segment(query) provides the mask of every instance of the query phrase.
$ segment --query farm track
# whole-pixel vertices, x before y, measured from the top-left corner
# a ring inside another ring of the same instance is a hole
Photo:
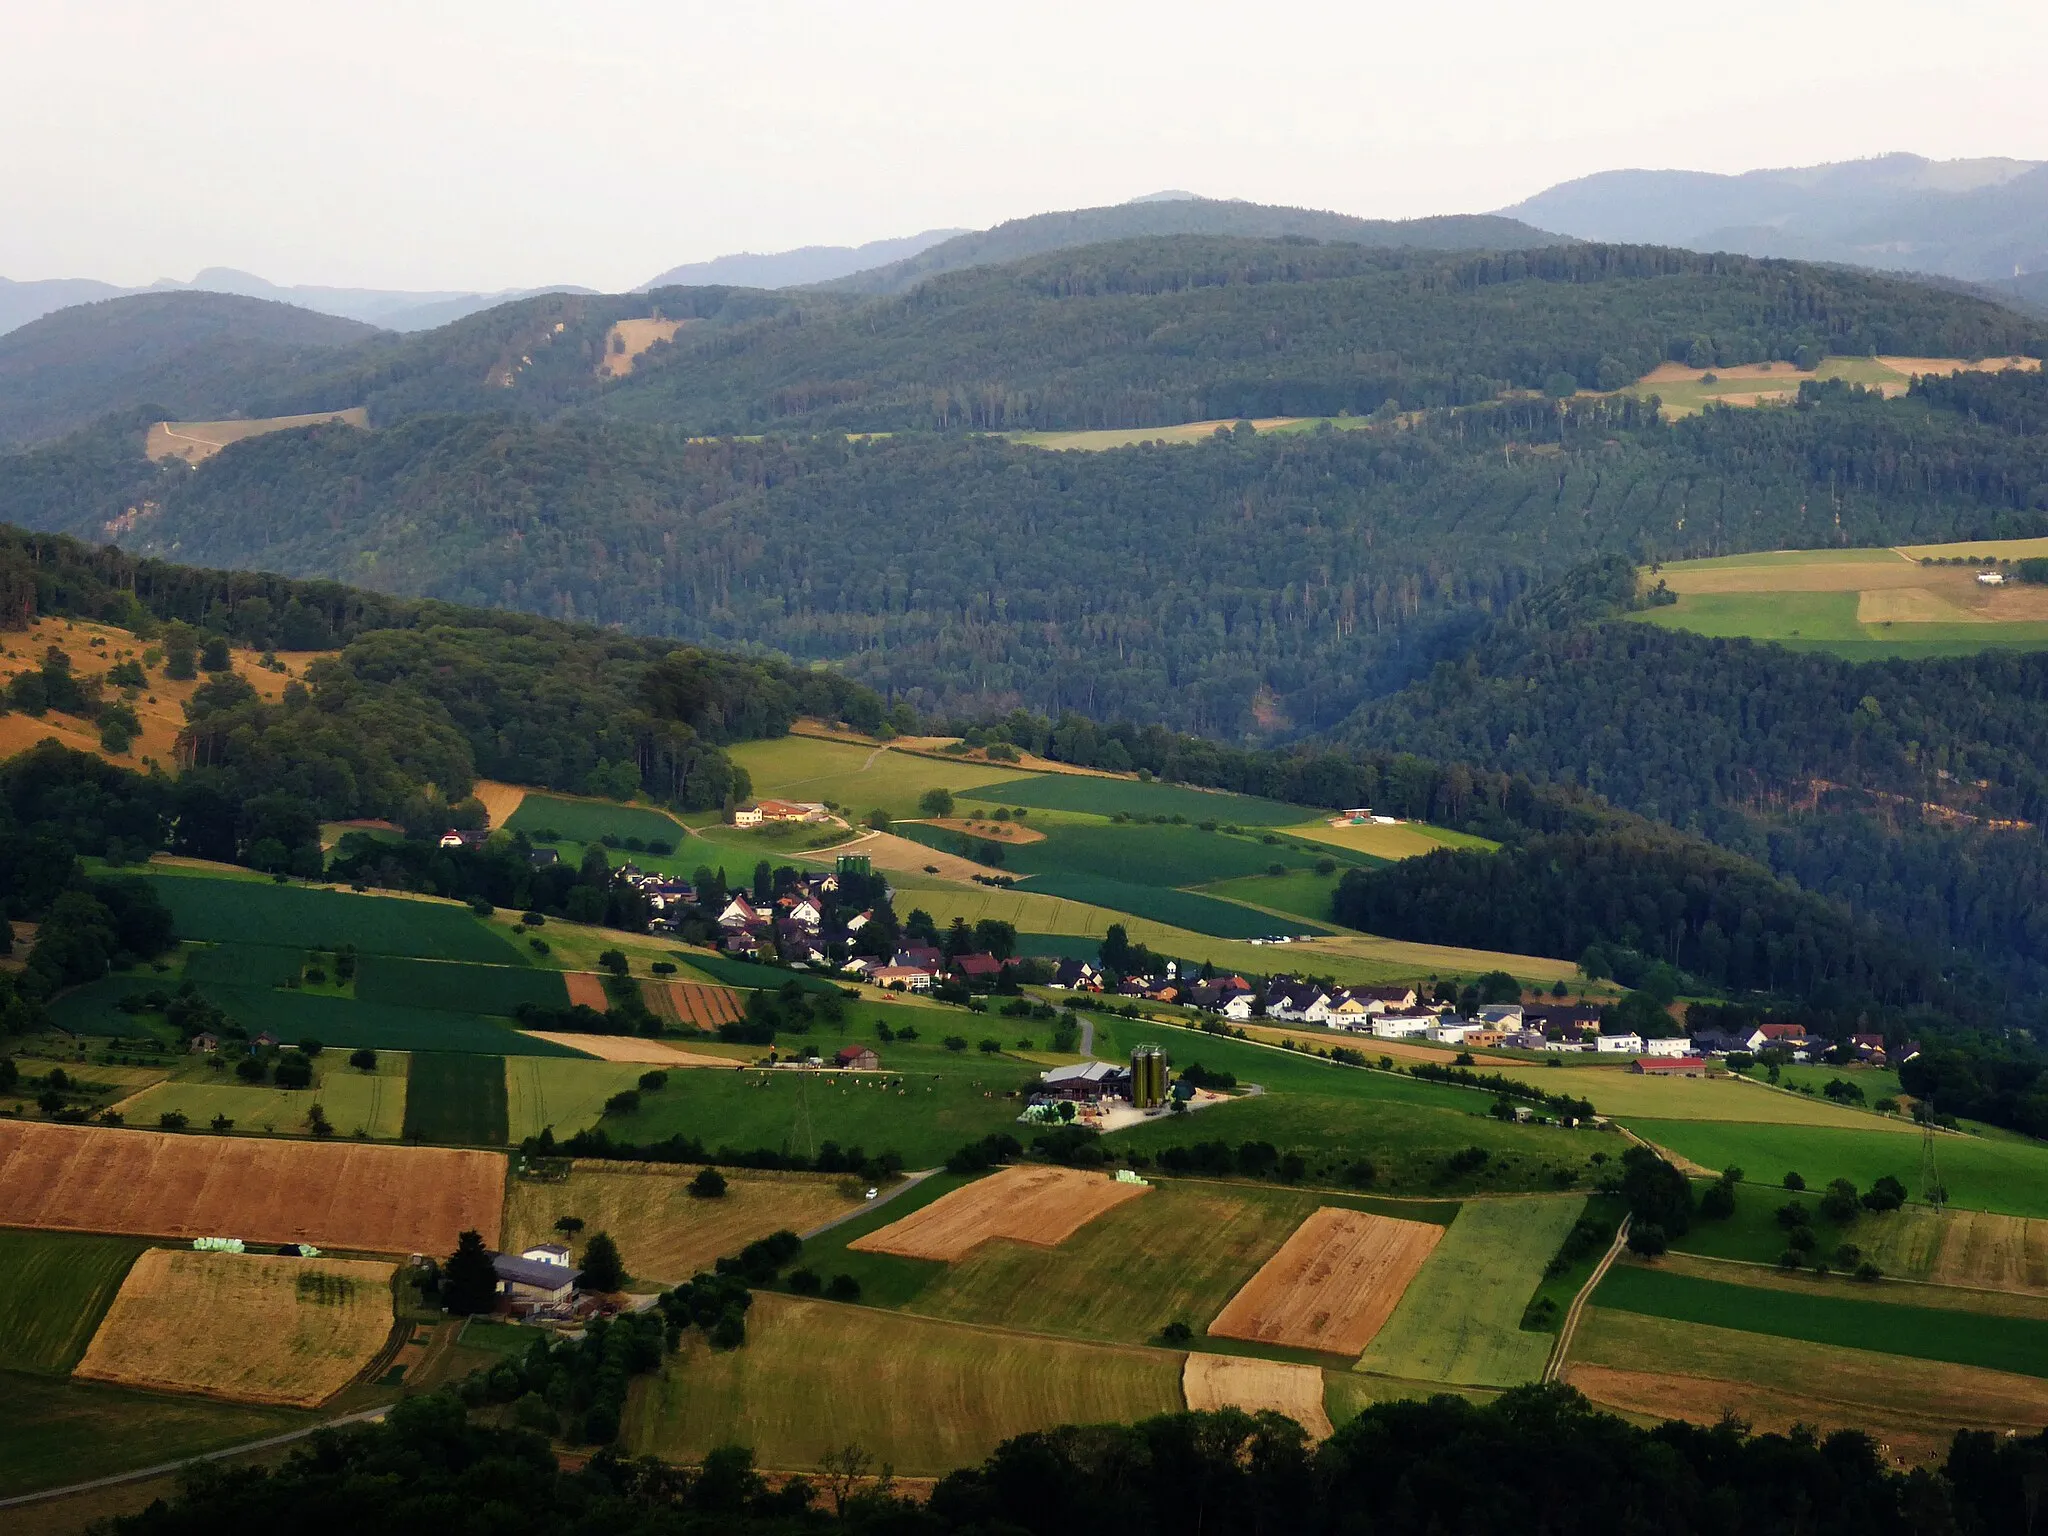
[[[1558,1340],[1544,1369],[1542,1381],[1548,1383],[1558,1379],[1567,1358],[1572,1340],[1591,1298],[1625,1247],[1631,1219],[1624,1217],[1609,1248],[1585,1284],[1575,1296],[1559,1331]]]

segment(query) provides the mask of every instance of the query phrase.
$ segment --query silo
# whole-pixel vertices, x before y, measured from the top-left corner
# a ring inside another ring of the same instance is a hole
[[[1166,1065],[1163,1051],[1157,1045],[1141,1045],[1133,1050],[1131,1057],[1131,1093],[1133,1106],[1142,1110],[1157,1107],[1165,1102],[1167,1083]]]

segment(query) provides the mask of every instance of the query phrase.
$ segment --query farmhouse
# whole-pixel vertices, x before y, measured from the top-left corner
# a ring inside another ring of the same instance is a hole
[[[218,1050],[220,1042],[218,1036],[210,1032],[201,1032],[193,1036],[188,1049],[194,1053],[210,1053]]]
[[[1759,1026],[1748,1038],[1747,1048],[1753,1052],[1772,1047],[1796,1051],[1807,1048],[1808,1040],[1803,1026],[1798,1024],[1768,1023]]]
[[[488,831],[449,829],[442,834],[438,841],[438,846],[444,849],[470,848],[483,847],[489,836]]]
[[[734,825],[740,827],[757,827],[762,824],[764,817],[761,807],[757,805],[747,805],[736,808],[734,812]]]
[[[527,1248],[517,1255],[502,1253],[493,1255],[492,1264],[499,1292],[511,1301],[554,1305],[565,1304],[572,1299],[581,1271],[570,1263],[569,1249],[556,1244],[540,1244]]]
[[[1102,988],[1101,970],[1085,960],[1068,959],[1060,961],[1055,970],[1050,986],[1063,990],[1082,990],[1098,993]]]
[[[1668,1055],[1651,1057],[1639,1057],[1632,1062],[1629,1070],[1640,1075],[1681,1076],[1704,1076],[1707,1072],[1708,1064],[1705,1058],[1694,1055]]]
[[[844,1070],[873,1071],[879,1068],[879,1055],[870,1047],[862,1045],[847,1045],[836,1053],[834,1060],[836,1066]]]
[[[1102,1060],[1050,1069],[1041,1074],[1041,1096],[1095,1104],[1104,1097],[1126,1097],[1131,1083],[1128,1070]]]
[[[774,799],[760,801],[757,807],[760,820],[775,823],[820,823],[829,819],[830,813],[822,803],[792,802]]]

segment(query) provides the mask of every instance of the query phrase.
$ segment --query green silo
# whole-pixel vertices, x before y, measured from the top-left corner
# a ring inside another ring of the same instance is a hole
[[[1131,1054],[1131,1093],[1133,1106],[1143,1110],[1158,1107],[1165,1102],[1167,1087],[1167,1073],[1165,1057],[1160,1047],[1150,1044],[1137,1046]]]

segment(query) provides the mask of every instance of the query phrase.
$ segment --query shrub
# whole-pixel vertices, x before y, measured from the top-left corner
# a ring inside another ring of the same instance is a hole
[[[788,1277],[789,1288],[796,1294],[810,1296],[818,1295],[823,1287],[823,1280],[807,1266],[793,1271]]]
[[[1659,1257],[1668,1250],[1668,1237],[1664,1228],[1656,1222],[1639,1222],[1632,1225],[1626,1244],[1631,1252],[1643,1257]]]
[[[1787,1190],[1797,1192],[1805,1190],[1806,1184],[1802,1176],[1795,1171],[1789,1171],[1784,1175],[1783,1186]]]
[[[1160,1333],[1160,1338],[1163,1343],[1170,1345],[1184,1345],[1191,1341],[1193,1334],[1192,1328],[1185,1320],[1175,1319],[1164,1326]]]
[[[635,1115],[641,1107],[641,1099],[638,1090],[627,1089],[615,1094],[606,1100],[604,1111],[606,1115]]]
[[[377,1053],[373,1049],[365,1047],[356,1049],[349,1057],[349,1066],[369,1073],[376,1071],[378,1064]]]
[[[727,1180],[715,1167],[704,1167],[692,1180],[688,1187],[692,1196],[702,1199],[723,1198],[727,1192]]]
[[[1868,1211],[1883,1212],[1897,1210],[1903,1205],[1906,1193],[1904,1185],[1894,1176],[1886,1175],[1875,1181],[1871,1189],[1863,1194],[1860,1202]]]
[[[844,1302],[857,1301],[862,1293],[858,1279],[844,1272],[834,1275],[827,1288],[827,1294],[831,1299]]]

